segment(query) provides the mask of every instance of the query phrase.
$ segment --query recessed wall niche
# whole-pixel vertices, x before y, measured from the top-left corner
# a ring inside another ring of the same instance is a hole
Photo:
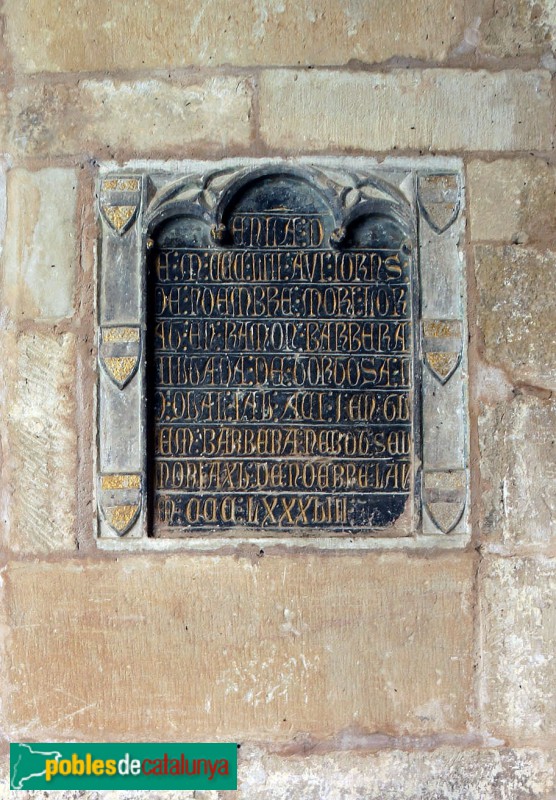
[[[441,546],[465,543],[468,530],[465,286],[460,238],[464,228],[462,179],[458,161],[429,159],[376,164],[365,159],[308,161],[252,161],[188,164],[172,172],[159,165],[102,173],[98,184],[102,237],[99,255],[98,330],[99,353],[97,486],[98,536],[102,547],[217,547],[246,541],[320,547]]]

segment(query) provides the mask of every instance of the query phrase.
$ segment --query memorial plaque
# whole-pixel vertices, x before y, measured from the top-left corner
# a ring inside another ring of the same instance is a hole
[[[101,419],[100,508],[107,534],[169,538],[301,538],[406,537],[416,533],[424,504],[431,532],[450,532],[459,522],[465,506],[467,478],[460,459],[431,457],[425,467],[429,476],[422,490],[422,370],[427,365],[427,381],[438,380],[431,396],[446,394],[446,407],[453,399],[454,375],[462,369],[462,318],[451,313],[434,315],[434,280],[425,283],[426,320],[420,311],[418,203],[429,204],[422,220],[434,246],[448,239],[459,205],[441,227],[428,221],[458,193],[458,175],[424,175],[419,196],[417,175],[407,170],[380,174],[283,164],[212,170],[172,181],[164,177],[115,176],[101,186],[102,213],[129,200],[121,187],[136,186],[134,213],[141,223],[133,237],[134,216],[121,230],[108,223],[102,257],[120,262],[112,273],[104,264],[100,300]],[[138,434],[125,444],[116,431],[128,418],[140,421]],[[130,500],[129,474],[143,487]],[[125,290],[125,268],[133,291]]]
[[[389,527],[402,515],[412,496],[412,374],[413,330],[410,247],[400,223],[379,213],[357,218],[334,248],[335,221],[329,205],[308,182],[281,175],[257,180],[240,190],[228,209],[218,244],[187,220],[173,219],[155,232],[150,293],[154,303],[153,331],[154,528],[166,532],[224,527],[345,531]]]

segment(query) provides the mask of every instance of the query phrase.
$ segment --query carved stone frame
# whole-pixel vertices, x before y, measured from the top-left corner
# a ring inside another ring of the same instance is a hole
[[[380,165],[371,159],[305,158],[293,161],[237,159],[212,163],[167,164],[143,162],[116,169],[111,165],[100,168],[98,199],[101,227],[97,271],[98,351],[99,355],[97,421],[97,542],[105,549],[214,549],[248,542],[258,546],[286,545],[318,548],[435,547],[463,546],[469,539],[466,292],[463,241],[465,223],[463,173],[457,158],[388,159]],[[243,181],[279,172],[298,175],[316,183],[326,195],[336,221],[335,237],[340,241],[346,226],[356,216],[372,208],[396,216],[411,230],[414,241],[414,306],[415,324],[414,363],[416,395],[414,406],[416,445],[414,524],[410,537],[390,538],[376,534],[343,538],[288,535],[270,538],[263,532],[241,538],[221,534],[169,540],[149,538],[149,510],[147,506],[145,333],[146,329],[146,263],[151,231],[163,218],[185,212],[210,222],[215,243],[219,240],[228,197]]]

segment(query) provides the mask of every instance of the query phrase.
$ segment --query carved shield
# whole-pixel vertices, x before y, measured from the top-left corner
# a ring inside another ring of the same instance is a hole
[[[126,177],[104,179],[101,184],[100,201],[100,210],[105,221],[116,234],[123,235],[135,221],[141,198],[141,178],[125,176]]]
[[[417,190],[419,205],[421,212],[435,232],[442,233],[450,227],[458,216],[460,208],[460,189],[457,174],[436,174],[432,175],[419,176]]]
[[[120,536],[128,532],[138,518],[141,508],[141,475],[133,473],[102,474],[99,479],[99,505],[101,513],[109,526]]]
[[[448,469],[450,470],[425,471],[423,477],[423,500],[427,513],[438,529],[444,533],[448,533],[453,530],[461,518],[465,507],[467,488],[467,478],[465,469]]]
[[[125,387],[136,373],[139,363],[141,344],[140,330],[139,326],[119,326],[117,327],[104,327],[100,329],[99,358],[106,373],[115,384],[121,389]]]
[[[460,320],[423,320],[423,350],[425,361],[429,369],[441,384],[445,384],[453,374],[460,363],[463,343],[463,327]]]

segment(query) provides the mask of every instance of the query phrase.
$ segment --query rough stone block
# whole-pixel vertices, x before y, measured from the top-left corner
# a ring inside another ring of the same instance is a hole
[[[358,556],[266,556],[255,560],[200,556],[126,557],[117,561],[76,560],[59,563],[14,563],[4,575],[9,633],[5,643],[7,680],[11,686],[5,702],[8,730],[14,739],[76,736],[131,740],[135,738],[197,740],[290,739],[300,733],[326,737],[349,727],[391,733],[464,732],[470,714],[472,674],[471,590],[473,575],[473,554],[457,554],[429,559],[398,554]]]
[[[497,56],[502,58],[549,53],[556,40],[556,8],[552,0],[505,0],[501,2],[482,2],[477,10],[479,22],[478,26],[479,50],[483,53]]]
[[[251,89],[247,80],[236,77],[217,76],[195,82],[154,79],[133,82],[105,79],[82,79],[79,83],[27,84],[14,89],[11,104],[11,145],[17,152],[30,155],[51,156],[87,153],[106,159],[140,156],[178,156],[191,155],[193,146],[195,153],[228,154],[231,148],[248,146],[250,138]]]
[[[77,489],[77,443],[75,427],[75,340],[72,334],[51,335],[34,332],[18,336],[4,332],[2,343],[4,378],[7,389],[4,423],[5,427],[5,442],[3,484],[11,496],[7,504],[7,545],[12,551],[42,553],[75,548],[76,499]]]
[[[530,247],[477,245],[475,249],[475,268],[479,298],[477,314],[477,320],[484,340],[486,361],[506,371],[511,381],[517,384],[528,383],[547,388],[556,387],[556,366],[553,355],[556,344],[556,251],[540,251]]]
[[[396,749],[373,753],[363,752],[333,752],[321,755],[293,755],[285,757],[248,748],[240,750],[239,777],[239,793],[223,792],[223,796],[243,800],[360,800],[508,800],[547,800],[547,795],[554,787],[553,765],[548,754],[532,749],[458,749],[454,747],[442,747],[429,751],[404,751]]]
[[[77,227],[76,223],[77,179],[75,171],[70,169],[49,168],[35,172],[15,168],[8,173],[7,221],[6,240],[3,261],[5,300],[15,318],[55,319],[72,316],[73,310],[73,297],[77,266]]]
[[[256,65],[343,64],[355,59],[367,62],[379,62],[396,56],[440,60],[460,38],[462,26],[462,0],[435,0],[425,6],[416,0],[402,4],[356,0],[339,3],[329,0],[267,0],[263,3],[245,0],[167,0],[162,4],[152,0],[125,0],[117,4],[104,0],[81,0],[78,13],[60,14],[60,4],[51,0],[37,0],[26,6],[17,0],[7,0],[3,9],[7,19],[7,41],[18,69],[28,72],[93,71],[228,65],[243,66]]]
[[[551,148],[554,113],[549,72],[510,70],[493,73],[452,69],[396,70],[386,73],[352,73],[328,71],[265,71],[260,78],[260,108],[262,137],[269,146],[288,151],[338,149],[356,149],[368,152],[398,149],[450,150],[454,149],[495,151]]]
[[[492,162],[474,161],[468,166],[467,179],[470,201],[469,208],[471,236],[474,241],[484,241],[526,244],[530,242],[553,242],[556,235],[556,168],[542,159],[530,157],[517,159],[502,159]]]
[[[483,406],[479,419],[480,466],[482,483],[482,531],[489,536],[499,536],[505,544],[549,544],[556,531],[556,400],[543,400],[532,396],[517,395],[511,403],[502,402],[492,406]]]
[[[494,736],[508,738],[553,736],[556,732],[556,708],[554,704],[554,687],[556,683],[556,660],[554,656],[554,643],[556,635],[556,607],[554,600],[556,589],[556,560],[542,557],[528,559],[487,557],[483,562],[481,573],[482,644],[484,715],[485,726]]]

